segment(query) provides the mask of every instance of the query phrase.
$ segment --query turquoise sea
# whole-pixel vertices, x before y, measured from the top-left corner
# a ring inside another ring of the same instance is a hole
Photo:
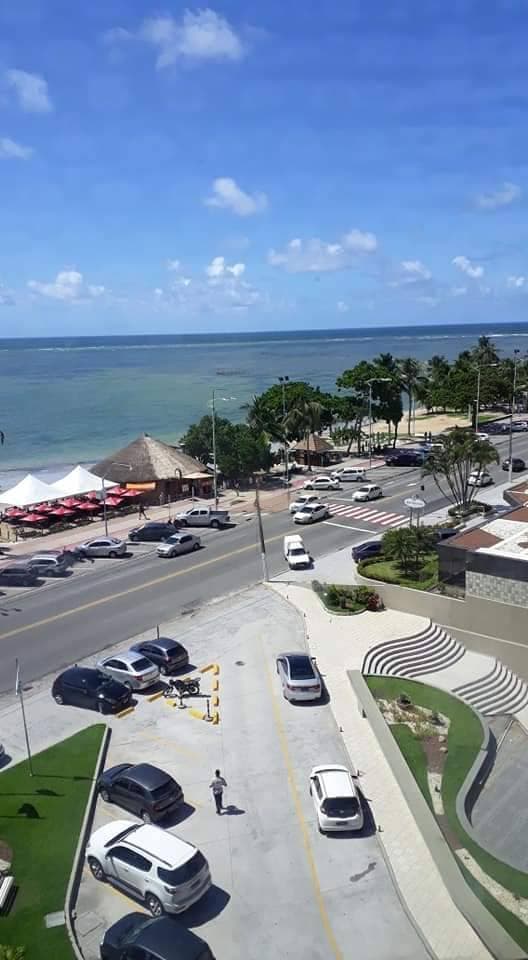
[[[424,360],[437,353],[452,359],[461,350],[472,345],[482,333],[494,338],[504,357],[512,354],[514,348],[528,349],[528,324],[404,327],[238,334],[27,339],[0,340],[0,427],[6,435],[5,445],[0,448],[0,488],[10,486],[29,470],[52,479],[77,462],[91,463],[125,445],[143,431],[172,442],[182,435],[189,424],[207,413],[213,388],[218,396],[217,412],[237,420],[244,417],[243,405],[282,375],[308,380],[326,390],[334,387],[336,377],[347,367],[384,351],[399,357],[411,355]]]

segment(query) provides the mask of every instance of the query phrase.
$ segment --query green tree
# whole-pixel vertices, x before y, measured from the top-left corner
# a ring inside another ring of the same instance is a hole
[[[0,944],[0,960],[25,960],[26,954],[26,948],[23,946],[9,946]]]
[[[245,424],[231,424],[230,429],[222,435],[217,454],[218,467],[223,476],[232,481],[248,477],[260,470],[268,470],[272,459],[268,441],[263,433],[258,434]]]
[[[397,561],[405,575],[412,573],[418,573],[425,557],[432,550],[434,542],[434,531],[426,526],[412,526],[386,531],[382,538],[382,547],[384,556]]]
[[[198,423],[191,425],[181,441],[182,446],[187,454],[205,464],[211,462],[213,451],[212,415],[204,415]],[[219,450],[227,448],[229,444],[230,430],[232,426],[230,419],[215,416],[215,428],[217,452],[217,460]]]
[[[248,424],[259,432],[264,431],[271,439],[283,442],[286,433],[289,440],[300,439],[295,429],[289,433],[285,430],[284,419],[284,406],[287,419],[290,411],[310,402],[315,402],[321,405],[320,423],[323,428],[331,426],[333,418],[332,408],[333,398],[330,393],[326,393],[304,381],[289,381],[284,386],[284,393],[282,384],[275,384],[259,395],[255,396],[249,406],[245,407]],[[288,422],[291,429],[294,420]]]
[[[397,360],[398,377],[400,389],[404,392],[407,397],[408,403],[407,430],[408,437],[411,437],[411,427],[413,404],[417,396],[417,388],[424,378],[421,371],[421,364],[414,357],[407,357]]]
[[[284,422],[286,433],[294,439],[305,439],[307,450],[307,465],[308,471],[311,471],[311,461],[310,438],[312,434],[320,433],[322,422],[323,406],[318,400],[309,400],[301,399],[296,406],[292,407],[289,411]]]
[[[488,441],[479,440],[471,430],[455,427],[442,437],[442,449],[434,452],[425,462],[422,472],[424,476],[428,475],[432,476],[439,491],[455,505],[466,511],[474,498],[478,488],[467,481],[474,470],[482,470],[489,465],[499,461],[499,456],[495,447]]]

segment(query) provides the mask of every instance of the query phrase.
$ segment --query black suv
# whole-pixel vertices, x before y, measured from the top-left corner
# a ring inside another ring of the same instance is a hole
[[[12,563],[0,569],[0,585],[4,585],[8,586],[13,585],[30,586],[35,584],[39,578],[39,574],[38,570],[26,563]]]
[[[401,450],[385,456],[385,464],[389,466],[422,466],[425,460],[425,455],[422,451],[408,450],[407,451]]]
[[[131,692],[128,687],[104,674],[100,670],[75,666],[66,670],[56,678],[53,684],[51,694],[57,704],[66,704],[96,709],[101,713],[111,710],[119,711],[125,708],[130,704]]]
[[[176,960],[215,960],[206,942],[171,917],[162,917],[154,919],[143,913],[135,912],[123,917],[106,930],[100,946],[100,960]]]
[[[164,675],[187,667],[189,663],[189,656],[187,650],[177,641],[173,639],[164,637],[160,637],[155,639],[141,641],[133,645],[130,649],[141,654],[159,667],[160,673]]]
[[[179,529],[179,524],[175,523],[150,521],[139,527],[132,529],[129,533],[128,539],[133,542],[144,541],[165,541]]]
[[[98,790],[103,800],[113,802],[140,817],[146,823],[155,822],[174,812],[183,802],[184,798],[181,786],[166,772],[147,763],[135,765],[125,763],[117,765],[105,771],[98,780]]]

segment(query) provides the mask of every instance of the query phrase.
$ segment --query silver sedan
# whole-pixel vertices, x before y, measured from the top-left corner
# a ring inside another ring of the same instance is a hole
[[[107,557],[114,558],[120,556],[124,556],[127,552],[127,546],[126,541],[117,538],[104,536],[93,539],[79,545],[78,550],[87,557]]]
[[[187,532],[180,532],[172,535],[164,542],[158,546],[157,551],[159,557],[172,557],[198,550],[201,546],[201,542],[200,538]]]
[[[158,681],[160,675],[159,668],[152,662],[144,656],[133,651],[128,650],[100,660],[97,664],[97,668],[107,675],[124,684],[131,690],[141,690],[149,688]]]

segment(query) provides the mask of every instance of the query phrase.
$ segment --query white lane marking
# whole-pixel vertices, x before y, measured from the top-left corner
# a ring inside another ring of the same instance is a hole
[[[413,487],[417,485],[418,485],[418,481],[413,482],[406,485],[409,487]]]
[[[401,520],[390,525],[394,528],[395,528],[408,524],[409,521],[408,518],[405,518]]]
[[[380,525],[383,526],[392,526],[396,524],[397,523],[401,522],[402,519],[407,519],[401,516],[403,515],[399,515],[399,518],[395,517],[394,519],[381,521]]]
[[[327,520],[322,522],[328,525],[341,528],[351,531],[354,531],[363,533],[372,536],[373,531],[369,529],[360,528],[347,524],[341,524]]]
[[[355,509],[350,506],[344,505],[335,506],[331,503],[330,508],[334,513],[338,514],[348,512],[352,509]]]

